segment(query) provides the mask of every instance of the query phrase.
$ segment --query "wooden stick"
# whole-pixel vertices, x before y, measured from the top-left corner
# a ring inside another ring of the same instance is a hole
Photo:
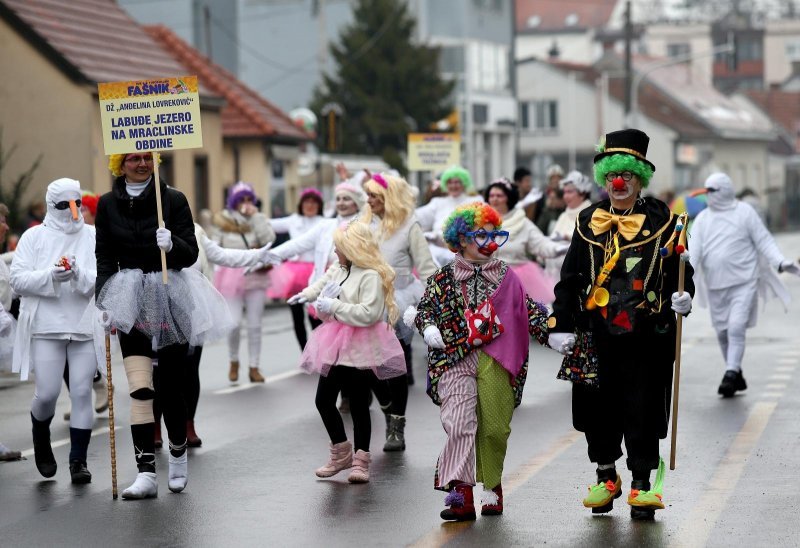
[[[110,341],[110,335],[106,332],[105,340],[107,376],[108,398],[109,422],[109,431],[111,462],[112,484],[112,497],[115,501],[118,497],[117,486],[116,453],[115,438],[114,403],[114,392],[112,376]]]
[[[682,323],[683,315],[678,314],[676,321],[676,340],[675,361],[673,383],[672,417],[671,436],[670,463],[670,470],[674,470],[676,466],[676,449],[677,431],[680,377],[682,334]],[[685,262],[679,258],[678,291],[679,295],[684,294],[685,272]],[[686,235],[688,219],[685,214],[680,217],[679,222],[683,222],[681,233],[677,242],[685,248],[686,242]]]
[[[159,166],[160,153],[156,151],[152,152],[153,157],[154,177],[156,196],[158,223],[159,228],[164,228],[165,226],[163,219],[162,203],[160,187]],[[162,275],[162,280],[164,285],[168,285],[168,277],[166,255],[166,253],[162,248],[161,253]]]

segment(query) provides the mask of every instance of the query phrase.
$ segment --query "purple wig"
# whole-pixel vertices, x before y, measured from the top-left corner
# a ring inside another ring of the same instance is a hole
[[[244,197],[249,197],[254,204],[257,200],[253,187],[248,183],[239,181],[229,189],[226,204],[226,208],[233,211]]]

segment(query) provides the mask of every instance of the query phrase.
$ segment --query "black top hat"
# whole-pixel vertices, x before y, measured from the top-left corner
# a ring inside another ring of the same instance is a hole
[[[649,143],[649,137],[643,132],[637,129],[624,129],[606,134],[605,139],[605,150],[594,157],[594,163],[596,163],[604,157],[616,154],[628,154],[649,165],[654,172],[656,168],[653,163],[646,159],[646,155]]]

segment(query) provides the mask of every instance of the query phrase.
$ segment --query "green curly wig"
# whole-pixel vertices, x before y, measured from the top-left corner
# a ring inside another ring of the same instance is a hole
[[[447,181],[453,178],[459,179],[464,187],[465,192],[470,193],[474,191],[474,186],[469,171],[462,167],[457,165],[453,165],[443,172],[440,178],[440,188],[443,192],[447,192]]]
[[[594,179],[596,184],[602,188],[606,187],[605,174],[612,172],[621,173],[619,172],[629,171],[637,175],[642,184],[642,188],[647,188],[654,171],[650,166],[640,160],[629,154],[620,153],[610,155],[602,158],[594,164]]]

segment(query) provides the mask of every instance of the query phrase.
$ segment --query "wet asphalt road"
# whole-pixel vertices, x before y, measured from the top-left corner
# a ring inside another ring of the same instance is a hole
[[[196,426],[204,444],[190,453],[190,481],[184,494],[171,494],[166,487],[167,456],[163,450],[158,456],[160,488],[157,499],[142,501],[111,500],[107,418],[98,417],[89,451],[89,467],[95,477],[89,486],[70,485],[66,443],[54,448],[60,469],[51,481],[40,477],[31,459],[0,464],[0,547],[17,546],[421,546],[800,546],[799,494],[800,490],[800,387],[797,372],[800,361],[800,279],[784,276],[795,301],[787,315],[774,300],[762,311],[758,327],[749,331],[744,370],[750,389],[734,398],[722,401],[715,393],[724,368],[706,310],[697,309],[684,324],[684,345],[676,470],[667,472],[664,499],[668,509],[658,512],[654,523],[631,522],[624,495],[609,515],[593,517],[580,503],[594,472],[582,436],[571,429],[569,384],[555,379],[559,358],[553,351],[532,347],[532,363],[523,403],[515,412],[504,478],[505,514],[466,524],[442,524],[438,517],[444,495],[432,489],[433,466],[444,439],[436,407],[430,403],[420,383],[425,365],[421,340],[415,340],[417,384],[410,391],[406,453],[382,454],[383,416],[373,405],[372,480],[366,485],[347,485],[345,472],[327,480],[317,480],[312,471],[326,460],[327,438],[313,404],[316,378],[294,373],[299,351],[286,309],[267,310],[261,368],[269,378],[267,385],[231,384],[227,381],[227,353],[222,343],[206,347],[201,368],[202,391]],[[33,384],[14,384],[7,375],[0,377],[0,441],[32,455],[28,411]],[[115,360],[118,473],[120,491],[134,479],[135,469],[128,425],[128,406],[123,367]],[[68,424],[60,418],[67,402],[63,392],[51,430],[54,443],[68,438]],[[800,234],[778,237],[786,256],[800,256]],[[625,494],[631,477],[620,460]],[[669,439],[662,441],[662,455],[668,460]]]

